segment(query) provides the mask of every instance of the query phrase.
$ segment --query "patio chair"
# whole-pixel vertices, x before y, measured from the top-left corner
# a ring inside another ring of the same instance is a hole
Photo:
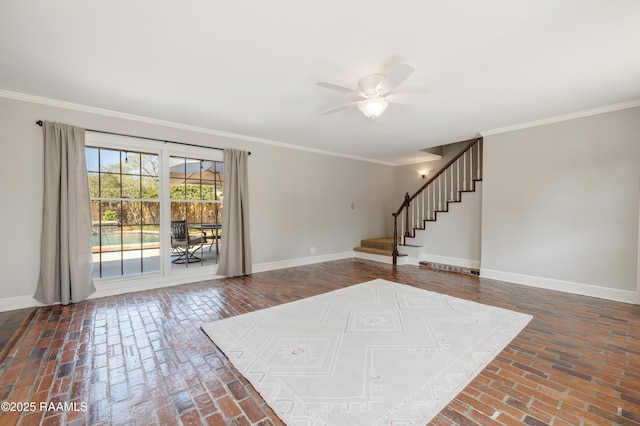
[[[195,237],[189,234],[186,221],[171,221],[171,247],[172,253],[177,254],[177,258],[172,260],[172,263],[192,263],[201,261],[200,257],[196,256],[195,253],[197,250],[201,249],[205,241],[202,236]]]

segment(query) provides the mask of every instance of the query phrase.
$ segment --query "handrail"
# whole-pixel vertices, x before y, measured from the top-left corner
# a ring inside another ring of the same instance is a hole
[[[393,265],[396,265],[398,254],[398,226],[397,219],[405,208],[406,217],[406,224],[405,237],[409,235],[408,227],[409,219],[409,208],[412,201],[416,198],[442,175],[467,152],[476,144],[482,141],[482,137],[461,141],[461,143],[467,142],[463,149],[451,159],[435,174],[411,196],[407,192],[402,204],[396,212],[391,214],[394,218],[394,242],[392,255],[393,257]]]
[[[411,196],[407,200],[406,196],[408,193],[405,195],[405,199],[403,203],[396,213],[392,214],[396,218],[402,211],[408,202],[412,201],[414,199],[429,185],[433,182],[443,173],[470,148],[476,143],[482,139],[482,137],[466,140],[460,142],[467,142],[467,145],[455,156],[447,163],[431,178],[417,191]]]

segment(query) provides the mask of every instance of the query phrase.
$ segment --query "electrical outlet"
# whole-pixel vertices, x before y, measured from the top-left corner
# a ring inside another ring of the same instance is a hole
[[[311,247],[310,249],[310,253],[313,254],[315,254],[315,247]]]

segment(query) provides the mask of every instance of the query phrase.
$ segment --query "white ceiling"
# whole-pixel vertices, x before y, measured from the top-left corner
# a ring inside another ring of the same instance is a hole
[[[471,138],[482,131],[599,107],[640,98],[640,1],[636,0],[360,0],[273,0],[269,1],[155,0],[3,0],[0,9],[0,89],[285,143],[397,164],[413,162],[427,156],[418,150]],[[412,64],[417,71],[397,89],[428,89],[415,105],[391,104],[381,121],[369,121],[355,108],[326,116],[321,113],[346,102],[349,95],[317,86],[318,80],[354,87],[362,75],[387,72],[400,63]]]

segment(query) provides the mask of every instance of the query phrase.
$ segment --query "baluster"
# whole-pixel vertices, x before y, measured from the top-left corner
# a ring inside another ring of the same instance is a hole
[[[479,164],[478,168],[479,174],[479,179],[482,179],[483,173],[483,142],[478,140],[477,145],[478,143],[479,157]]]
[[[450,200],[453,201],[455,200],[454,195],[454,180],[453,173],[455,165],[455,161],[451,166],[450,168],[451,170],[451,187]]]
[[[462,163],[462,162],[459,158],[455,161],[458,165],[456,172],[456,185],[458,188],[458,192],[460,192],[460,190],[462,187],[460,184],[460,163]],[[459,197],[463,197],[459,194],[458,195]]]
[[[476,148],[477,157],[476,174],[476,179],[480,179],[481,178],[480,171],[480,148],[479,143],[477,143],[473,146]]]
[[[430,213],[431,219],[433,219],[435,215],[436,205],[436,191],[435,193],[436,185],[434,181],[431,186],[431,204]]]
[[[467,161],[467,156],[468,150],[463,154],[462,159],[463,157],[463,188],[466,192],[467,189],[466,184],[467,177],[466,179]]]
[[[433,184],[433,209],[434,215],[435,217],[435,212],[437,212],[440,207],[440,178],[438,178]]]
[[[475,145],[473,145],[470,149],[470,184],[472,185],[473,180],[475,179],[476,170],[476,160],[475,149]]]
[[[413,228],[415,225],[415,211],[414,213],[415,206],[414,204],[410,204],[408,208],[409,208],[410,214],[410,219],[411,219],[407,228],[407,231],[409,235],[413,233]],[[411,202],[413,203],[413,199]]]
[[[431,185],[430,185],[425,188],[426,196],[426,219],[429,220],[430,218],[430,191]]]
[[[437,208],[436,201],[436,182],[434,181],[432,185],[432,197],[431,210],[431,214],[432,220],[435,216],[435,212]]]
[[[441,175],[443,177],[444,181],[444,199],[445,205],[446,207],[447,196],[448,198],[447,183],[447,173],[446,169]]]
[[[422,190],[422,226],[424,226],[424,220],[426,217],[426,211],[425,211],[427,208],[426,204],[427,202],[427,191],[426,188],[423,192]]]
[[[469,164],[469,172],[467,180],[468,178],[469,189],[472,189],[473,184],[474,168],[474,164],[473,147],[472,147],[468,150]]]
[[[424,221],[424,189],[419,195],[420,202],[419,203],[420,214],[419,215],[419,222],[420,228],[423,228]]]
[[[436,209],[435,202],[435,182],[430,185],[430,205],[429,214],[431,219],[433,219],[435,210]]]
[[[411,207],[411,214],[412,222],[411,220],[412,225],[411,228],[415,228],[416,226],[416,214],[415,209],[416,211],[417,200],[414,200],[414,202],[412,206]],[[413,229],[412,232],[413,234]]]
[[[442,176],[441,174],[438,178],[438,185],[439,183],[438,192],[438,200],[439,198],[438,206],[438,210],[442,211]]]

